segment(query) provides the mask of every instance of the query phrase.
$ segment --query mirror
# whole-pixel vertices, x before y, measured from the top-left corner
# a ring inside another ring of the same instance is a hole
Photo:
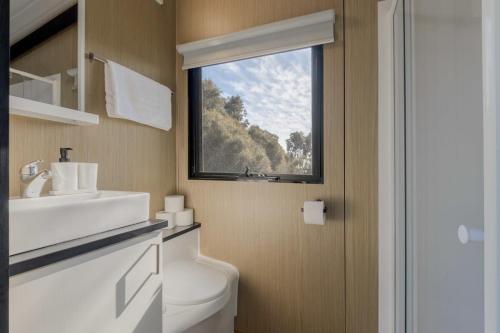
[[[10,109],[21,109],[30,104],[37,105],[49,113],[53,109],[56,114],[60,114],[64,111],[80,110],[84,111],[84,15],[84,0],[10,0],[10,85],[11,105],[16,104]],[[47,116],[43,119],[56,120]],[[55,108],[46,108],[47,104]],[[13,114],[27,115],[20,112]],[[22,103],[22,107],[16,106]]]

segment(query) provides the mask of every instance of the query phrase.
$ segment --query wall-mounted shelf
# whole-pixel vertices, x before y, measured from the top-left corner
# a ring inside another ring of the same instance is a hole
[[[99,125],[99,116],[94,114],[84,112],[62,107],[39,102],[15,96],[10,96],[9,100],[10,104],[10,114],[13,115],[28,117],[69,124],[82,126],[95,125]]]

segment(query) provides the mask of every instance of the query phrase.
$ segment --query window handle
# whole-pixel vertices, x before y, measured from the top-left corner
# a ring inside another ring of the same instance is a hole
[[[246,166],[245,171],[245,172],[239,175],[238,174],[238,179],[245,180],[266,180],[271,182],[272,181],[276,182],[280,180],[280,176],[271,176],[264,173],[254,173],[249,171],[251,170],[247,167]]]
[[[257,173],[251,172],[248,166],[246,168],[245,166],[245,171],[244,173],[239,175],[239,177],[240,177],[256,178],[261,177],[259,178],[268,177],[265,173]]]

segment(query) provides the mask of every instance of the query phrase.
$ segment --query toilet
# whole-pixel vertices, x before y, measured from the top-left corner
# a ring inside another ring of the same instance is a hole
[[[163,300],[163,333],[234,333],[234,319],[237,313],[237,297],[239,274],[235,267],[227,263],[199,255],[199,228],[177,237],[164,242],[164,253],[163,257],[164,267]]]

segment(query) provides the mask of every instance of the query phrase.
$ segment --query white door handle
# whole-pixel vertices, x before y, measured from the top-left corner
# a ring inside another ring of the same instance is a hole
[[[470,242],[484,242],[484,230],[475,228],[468,228],[464,225],[460,225],[458,228],[457,233],[458,238],[461,243],[465,245],[469,243]]]

